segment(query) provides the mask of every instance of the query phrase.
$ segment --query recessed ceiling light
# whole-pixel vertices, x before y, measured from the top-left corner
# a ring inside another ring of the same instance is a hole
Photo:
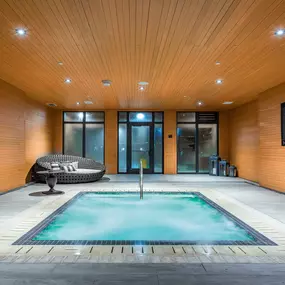
[[[197,105],[200,106],[202,106],[204,103],[201,101],[197,101]]]
[[[56,107],[58,105],[54,103],[46,103],[47,106],[52,107]]]
[[[277,36],[281,36],[285,35],[285,29],[279,29],[275,31],[275,35]]]
[[[62,67],[63,63],[64,62],[59,61],[58,64],[59,65],[61,65]]]
[[[216,84],[222,84],[223,82],[223,80],[221,79],[217,79],[216,82]]]
[[[26,30],[22,28],[19,28],[15,30],[17,35],[21,36],[25,36],[27,32]]]
[[[140,81],[139,83],[138,81],[138,84],[144,86],[149,85],[149,82],[144,81]]]
[[[140,85],[139,90],[143,91],[145,89],[143,88],[145,87],[141,86]]]
[[[136,115],[137,119],[141,120],[144,119],[145,115],[143,113],[139,113]]]
[[[216,65],[220,65],[221,63],[218,61],[215,62]]]
[[[92,105],[93,103],[93,102],[89,100],[85,100],[87,101],[84,101],[84,104],[88,105]]]
[[[80,102],[76,102],[76,105],[80,105]]]
[[[83,112],[79,112],[78,114],[78,118],[82,120],[84,116]]]
[[[225,105],[229,105],[235,103],[232,101],[226,101],[222,103]]]
[[[65,83],[71,83],[71,79],[70,78],[66,78],[68,79],[65,79]]]
[[[104,86],[108,87],[111,86],[111,82],[112,84],[111,80],[102,80],[103,87]]]

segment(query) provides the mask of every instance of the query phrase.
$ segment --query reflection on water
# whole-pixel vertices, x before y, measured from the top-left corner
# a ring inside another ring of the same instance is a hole
[[[149,194],[145,195],[144,200],[139,200],[139,196],[134,194],[113,195],[111,194],[91,194],[89,193],[82,196],[73,203],[46,228],[33,239],[38,240],[199,240],[203,241],[230,240],[235,240],[244,241],[254,239],[246,233],[246,232],[200,198],[194,195],[163,195]]]

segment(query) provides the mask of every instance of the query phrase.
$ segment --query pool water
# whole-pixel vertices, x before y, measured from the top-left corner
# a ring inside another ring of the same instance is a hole
[[[210,243],[217,241],[251,241],[255,239],[245,230],[221,212],[209,204],[201,197],[195,194],[145,194],[144,199],[139,201],[139,194],[108,194],[86,193],[73,200],[63,212],[58,215],[42,230],[32,240],[97,240],[118,241],[118,240],[135,241],[206,241]]]

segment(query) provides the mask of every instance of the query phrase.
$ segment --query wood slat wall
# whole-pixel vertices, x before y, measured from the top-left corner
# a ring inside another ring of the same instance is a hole
[[[164,114],[164,173],[167,174],[176,174],[177,172],[177,146],[176,125],[176,112],[174,111],[165,111]],[[172,138],[167,137],[172,134]]]
[[[118,130],[117,115],[117,111],[115,110],[107,110],[105,113],[105,158],[106,172],[109,174],[116,174],[117,172],[117,143]]]
[[[223,159],[229,160],[229,117],[229,113],[228,111],[224,111],[219,113],[219,156]]]
[[[53,149],[54,153],[62,154],[63,132],[62,124],[63,122],[63,115],[61,110],[55,110],[57,109],[53,110],[53,130],[54,134],[53,139]]]
[[[52,139],[53,135],[52,122],[52,111],[28,98],[24,92],[5,82],[0,79],[0,155],[1,159],[0,170],[0,192],[6,191],[20,186],[24,185],[28,179],[28,173],[37,158],[42,155],[52,152]]]
[[[259,170],[259,184],[265,187],[283,192],[285,192],[285,147],[281,145],[281,103],[285,102],[285,84],[282,84],[259,95],[259,114],[260,136],[260,149],[259,153],[260,157]]]
[[[229,129],[230,137],[229,148],[230,162],[238,166],[239,176],[249,180],[258,182],[262,186],[285,193],[285,147],[281,147],[281,103],[285,102],[285,84],[281,84],[264,92],[259,94],[258,99],[233,110],[229,111],[230,117]]]
[[[230,115],[230,128],[229,126],[230,135],[229,152],[231,164],[237,165],[239,176],[246,179],[257,182],[259,177],[258,168],[259,170],[259,136],[258,113],[258,101],[256,100],[251,102],[233,110],[229,111]]]

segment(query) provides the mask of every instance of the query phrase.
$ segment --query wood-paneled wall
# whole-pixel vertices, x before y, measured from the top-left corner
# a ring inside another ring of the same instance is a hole
[[[109,174],[116,174],[117,172],[117,138],[118,132],[117,127],[118,129],[117,118],[117,111],[115,110],[107,110],[105,113],[105,158],[106,172]]]
[[[238,170],[239,176],[246,179],[257,182],[259,177],[258,171],[259,161],[259,136],[258,113],[258,101],[253,101],[249,103],[230,111],[230,126],[229,130],[230,136],[229,150],[230,162],[237,166]]]
[[[30,179],[28,174],[35,161],[39,156],[52,152],[52,142],[53,132],[52,125],[53,111],[27,98],[24,92],[5,82],[0,79],[0,155],[1,159],[0,168],[0,193],[23,185]]]
[[[229,160],[229,113],[228,111],[224,111],[219,113],[219,156],[223,159]]]
[[[176,174],[177,172],[177,148],[176,127],[176,111],[165,111],[164,114],[164,173],[167,174]],[[172,138],[169,138],[169,135],[172,135]]]
[[[285,84],[282,84],[259,95],[259,115],[260,137],[260,150],[259,154],[260,158],[259,169],[259,184],[265,187],[283,192],[285,192],[285,147],[281,145],[281,103],[285,102]]]
[[[63,148],[62,144],[63,142],[63,114],[61,110],[56,110],[53,110],[53,130],[54,134],[53,139],[53,152],[55,153],[62,154]]]
[[[285,84],[281,84],[258,95],[258,99],[235,109],[229,111],[230,117],[229,130],[230,136],[229,151],[230,161],[238,167],[239,176],[249,180],[258,182],[261,186],[282,192],[285,192],[285,147],[281,147],[281,103],[285,102]]]

